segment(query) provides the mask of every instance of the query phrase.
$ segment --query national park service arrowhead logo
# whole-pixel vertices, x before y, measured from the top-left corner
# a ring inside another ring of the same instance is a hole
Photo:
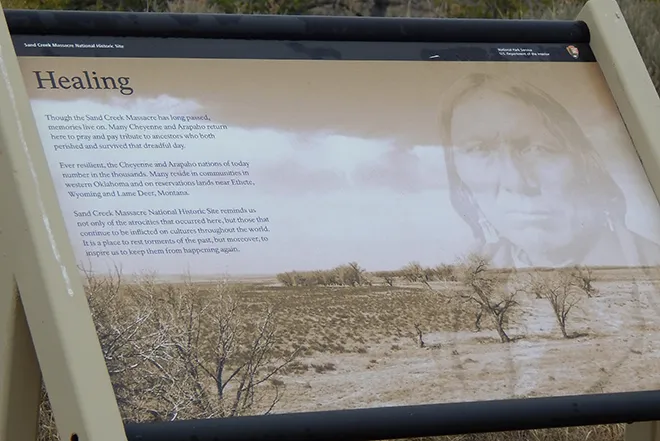
[[[567,52],[575,59],[577,59],[579,56],[579,51],[577,47],[572,45],[570,45],[566,47]]]

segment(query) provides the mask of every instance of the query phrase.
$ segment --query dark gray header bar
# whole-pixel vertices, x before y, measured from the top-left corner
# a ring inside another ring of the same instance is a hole
[[[195,14],[23,10],[6,10],[5,14],[11,35],[47,35],[131,37],[196,38],[258,40],[318,41],[361,41],[475,43],[563,43],[567,44],[590,43],[589,29],[584,22],[570,21],[455,19],[316,16]]]
[[[268,59],[291,60],[361,60],[384,61],[492,61],[522,62],[526,61],[583,62],[595,61],[588,44],[572,44],[468,43],[452,43],[337,41],[287,41],[255,40],[167,38],[45,36],[14,35],[13,40],[18,56],[60,57],[85,57],[102,58],[111,57],[134,58],[195,58],[218,59]]]

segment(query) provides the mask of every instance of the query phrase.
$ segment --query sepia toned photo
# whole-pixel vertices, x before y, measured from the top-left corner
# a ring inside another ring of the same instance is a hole
[[[601,159],[576,121],[563,106],[546,93],[532,85],[485,74],[469,74],[450,87],[440,118],[452,205],[466,220],[479,244],[478,252],[490,257],[495,265],[502,267],[561,267],[583,263],[598,266],[610,266],[622,257],[631,266],[649,266],[657,263],[660,250],[659,244],[631,231],[626,226],[627,205],[623,193],[604,167]]]
[[[152,421],[615,392],[660,389],[660,209],[597,63],[482,62],[295,61],[291,60],[53,59],[22,57],[21,65],[69,235],[78,260],[104,354],[125,420]],[[47,71],[80,87],[64,90],[42,86],[51,84]]]

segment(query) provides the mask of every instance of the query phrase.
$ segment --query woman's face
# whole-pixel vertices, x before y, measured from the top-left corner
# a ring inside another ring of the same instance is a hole
[[[451,126],[451,134],[456,168],[459,176],[471,192],[486,218],[502,235],[521,248],[533,252],[547,252],[570,244],[580,229],[584,220],[580,214],[584,205],[574,196],[580,193],[577,181],[579,171],[572,159],[576,152],[570,152],[550,133],[538,111],[509,96],[489,91],[474,91],[455,109]]]

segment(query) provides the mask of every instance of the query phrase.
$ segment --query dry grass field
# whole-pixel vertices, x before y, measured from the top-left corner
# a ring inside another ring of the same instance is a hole
[[[651,275],[639,270],[610,269],[594,271],[596,295],[579,298],[565,321],[571,338],[563,337],[550,301],[531,292],[520,292],[508,320],[507,333],[513,341],[503,344],[492,326],[482,325],[481,330],[475,329],[476,308],[461,299],[461,282],[431,282],[426,287],[404,282],[394,286],[342,287],[283,287],[267,283],[247,285],[241,301],[251,305],[266,301],[278,306],[281,330],[277,344],[284,350],[302,346],[303,352],[277,377],[284,393],[274,412],[338,409],[541,396],[660,389],[660,377],[654,367],[660,366],[660,298]],[[419,332],[425,345],[420,346]]]
[[[368,273],[355,264],[313,273],[292,273],[259,280],[193,283],[158,283],[154,276],[124,284],[119,273],[109,279],[88,275],[87,286],[90,305],[124,420],[133,422],[340,409],[575,394],[660,389],[660,290],[659,269],[575,268],[562,271],[522,271],[515,273],[491,270],[478,259],[458,267],[422,268],[413,264],[392,273]],[[622,438],[622,426],[599,426],[446,438],[466,440],[617,440]],[[45,400],[42,424],[42,441],[54,439],[53,423]]]

